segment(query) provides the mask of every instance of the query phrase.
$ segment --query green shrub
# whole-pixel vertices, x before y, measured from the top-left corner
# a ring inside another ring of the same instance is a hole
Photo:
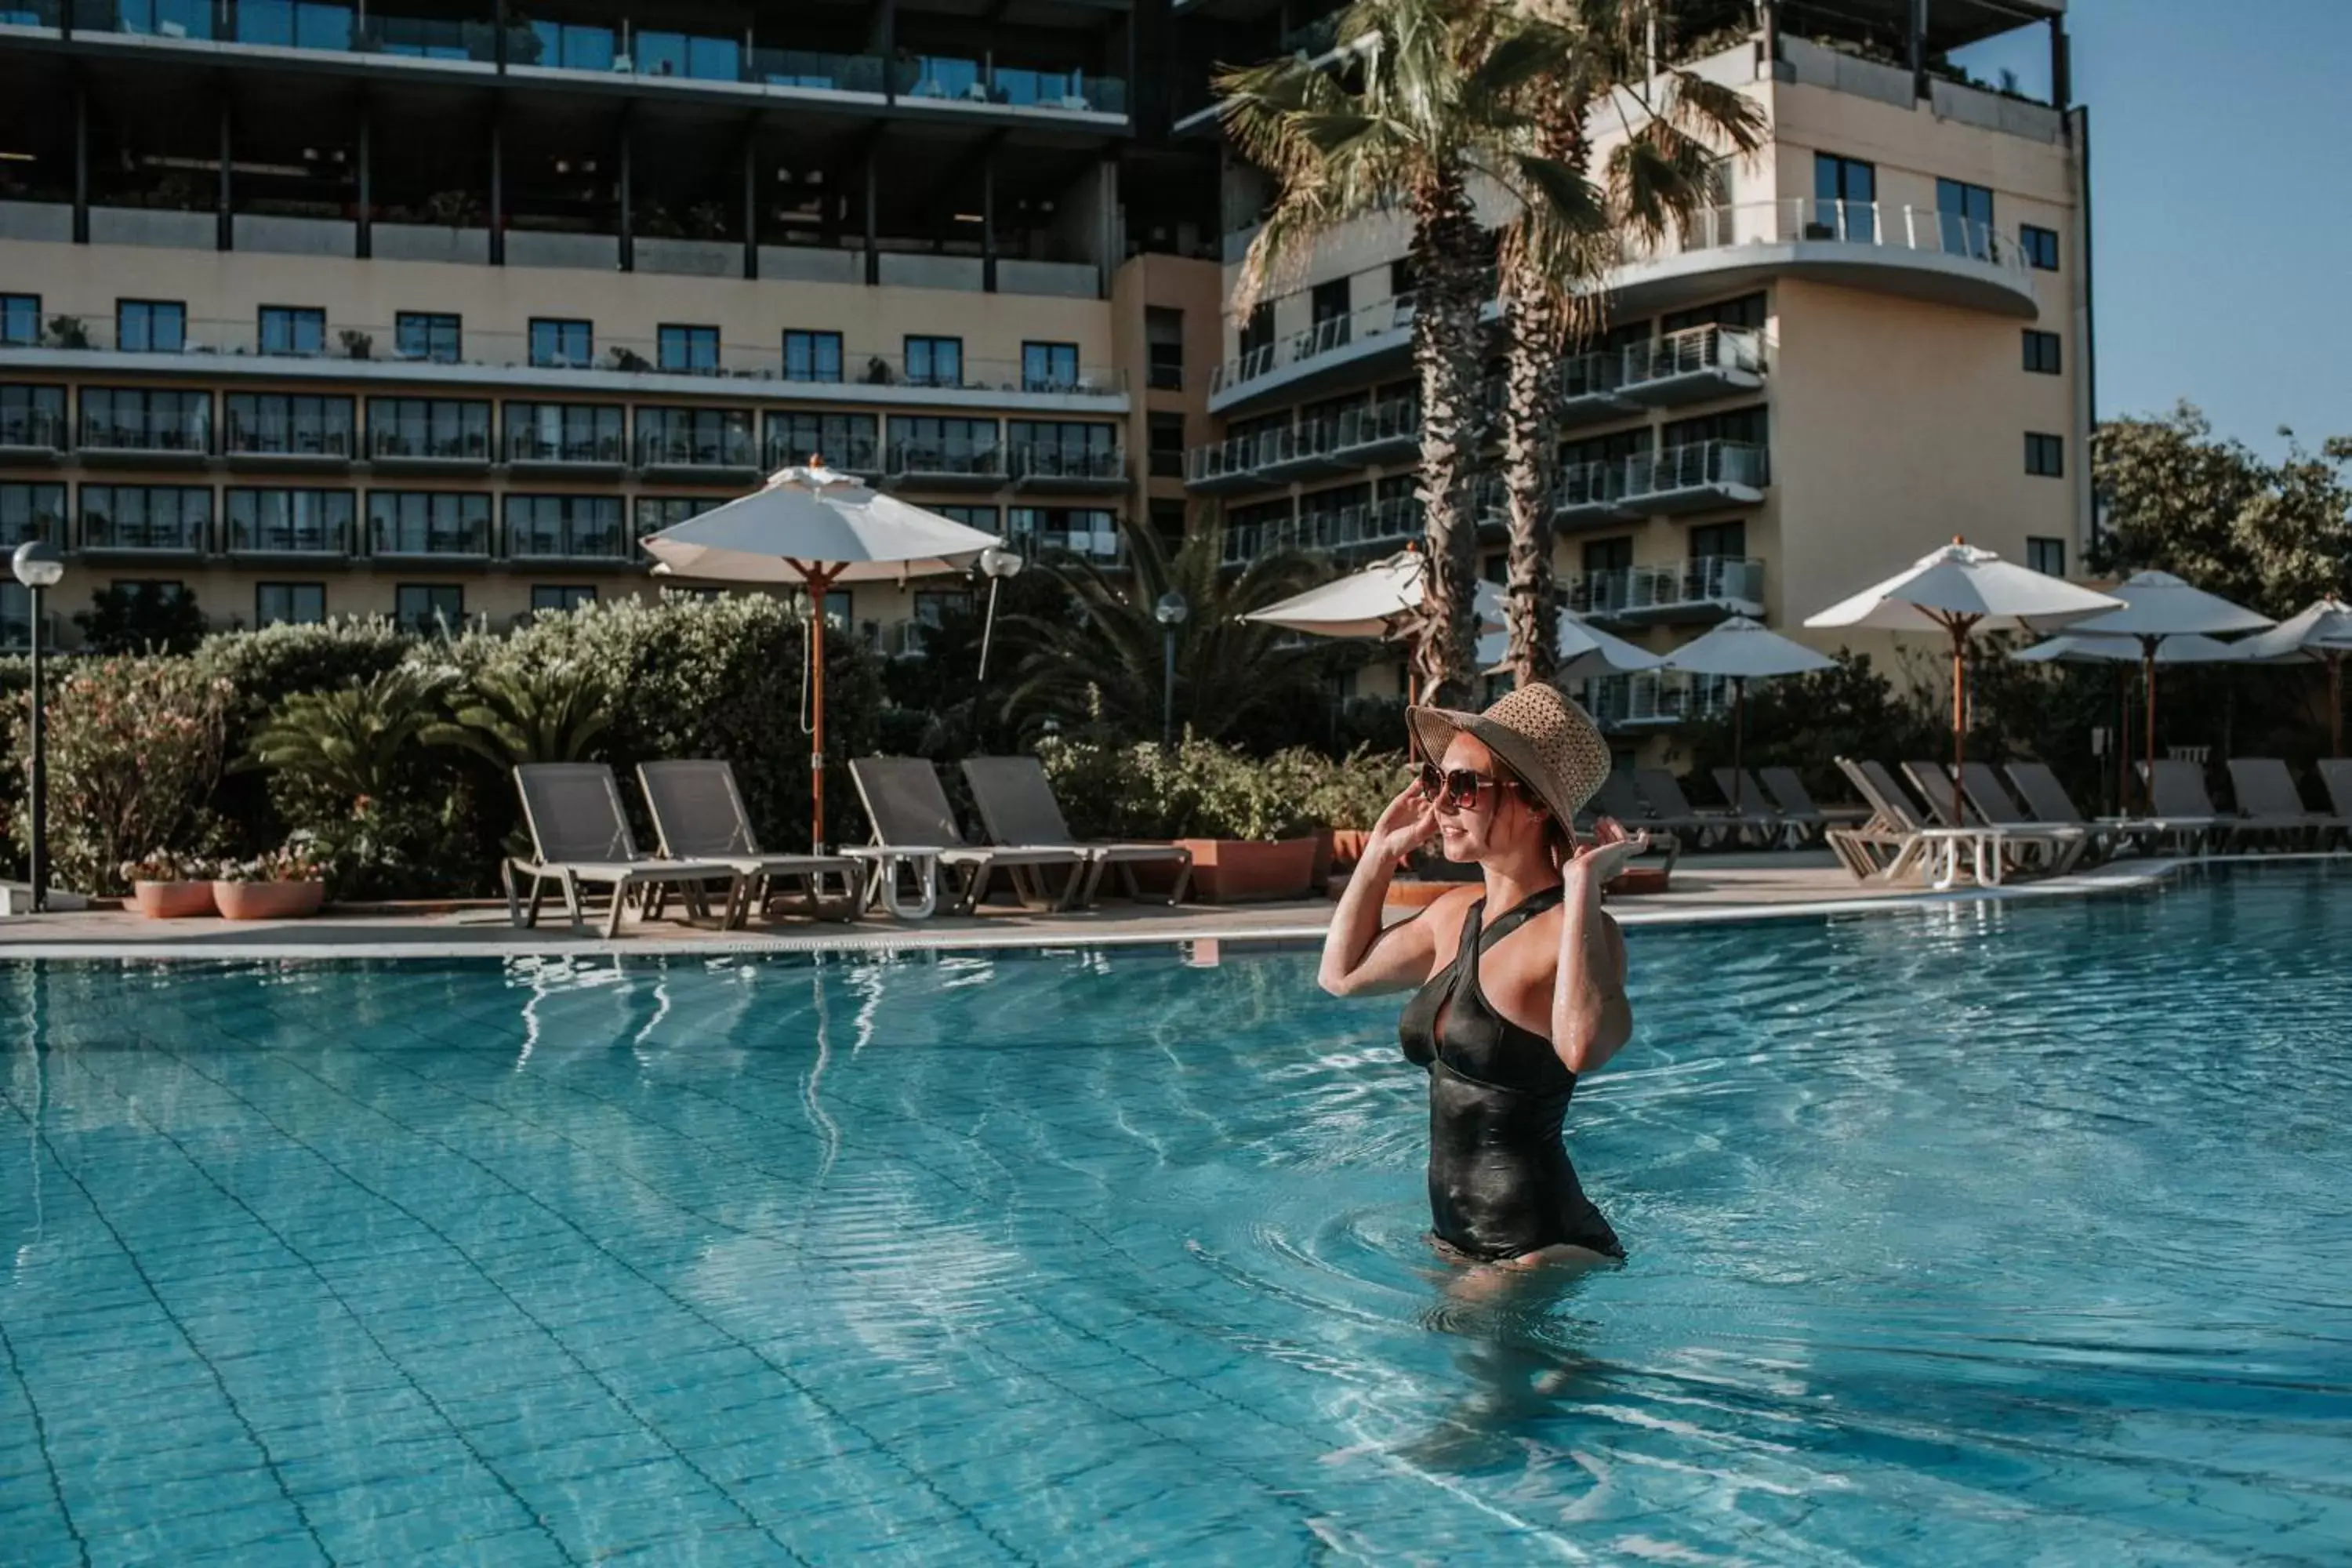
[[[1405,780],[1402,755],[1358,752],[1337,763],[1306,748],[1293,748],[1262,759],[1190,735],[1171,752],[1150,742],[1117,745],[1084,739],[1048,742],[1039,752],[1075,832],[1086,837],[1283,838],[1322,827],[1368,827]]]
[[[155,851],[200,852],[208,849],[219,831],[208,809],[224,766],[230,687],[188,658],[118,658],[78,662],[49,685],[45,707],[47,799],[47,841],[54,879],[64,887],[93,892],[120,892],[123,862]],[[30,845],[29,812],[26,807],[30,712],[28,692],[10,705],[10,747],[17,809],[11,813],[13,835],[20,851]]]

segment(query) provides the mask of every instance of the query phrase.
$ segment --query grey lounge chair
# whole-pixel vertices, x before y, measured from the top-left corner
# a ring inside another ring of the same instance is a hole
[[[1819,818],[1830,826],[1853,826],[1865,822],[1873,815],[1867,806],[1850,804],[1820,805],[1811,797],[1802,779],[1792,767],[1770,766],[1758,770],[1758,776],[1782,814],[1808,820]]]
[[[1741,811],[1771,811],[1788,846],[1793,848],[1818,842],[1829,826],[1829,819],[1807,802],[1805,809],[1794,810],[1766,790],[1752,769],[1740,769],[1736,778],[1732,767],[1715,767],[1711,773],[1717,788],[1727,803],[1735,803]]]
[[[881,901],[896,914],[918,919],[930,914],[939,902],[939,871],[944,867],[958,875],[946,903],[952,913],[971,913],[986,894],[995,868],[1006,868],[1024,900],[1066,910],[1083,891],[1090,871],[1088,852],[1075,845],[981,847],[964,837],[933,765],[920,759],[870,757],[852,760],[850,773],[876,834],[873,846],[844,847],[844,853],[869,864],[868,902]],[[902,871],[914,875],[919,889],[918,904],[910,908],[902,902],[898,881]],[[1048,896],[1038,874],[1059,869],[1068,873],[1060,896]]]
[[[1091,907],[1106,873],[1116,867],[1129,898],[1141,899],[1134,868],[1144,863],[1174,866],[1174,883],[1166,902],[1179,904],[1190,886],[1192,853],[1180,846],[1169,843],[1081,841],[1073,837],[1039,759],[1033,756],[965,758],[961,765],[990,840],[1000,846],[1076,846],[1089,857],[1089,875],[1076,902]]]
[[[1700,817],[1694,814],[1670,818],[1657,809],[1638,788],[1632,774],[1614,769],[1605,776],[1591,803],[1596,816],[1613,819],[1625,827],[1650,832],[1654,842],[1672,846],[1674,853],[1669,859],[1669,870],[1684,845],[1703,849],[1729,829],[1723,820]]]
[[[1738,810],[1697,808],[1691,804],[1674,773],[1663,768],[1635,768],[1633,774],[1636,788],[1663,818],[1689,818],[1717,823],[1727,838],[1767,846],[1783,831],[1777,816],[1759,801],[1750,801]]]
[[[1868,806],[1870,815],[1858,826],[1832,827],[1825,836],[1832,848],[1857,880],[1893,879],[1919,861],[1925,851],[1927,823],[1914,804],[1887,778],[1885,789],[1854,760],[1840,757],[1835,763]]]
[[[2250,827],[2273,830],[2301,847],[2315,848],[2352,827],[2343,817],[2308,810],[2284,761],[2274,758],[2232,758],[2227,762],[2235,803]]]
[[[825,878],[839,877],[845,895],[838,907],[843,920],[856,920],[864,905],[865,866],[848,856],[768,854],[760,849],[730,764],[723,759],[644,762],[636,770],[663,856],[726,864],[744,879],[743,913],[766,913],[777,885],[795,881],[802,885],[806,913],[821,915]]]
[[[2329,758],[2317,761],[2316,767],[2336,814],[2339,818],[2352,820],[2352,759]]]
[[[548,883],[557,885],[572,924],[583,923],[583,887],[606,887],[612,890],[604,932],[607,939],[617,935],[624,906],[631,889],[681,889],[692,915],[707,916],[706,886],[722,879],[730,884],[723,924],[731,924],[737,916],[745,879],[730,865],[719,861],[659,858],[643,855],[635,846],[612,769],[604,763],[545,763],[519,765],[513,773],[534,847],[534,858],[507,858],[499,868],[511,924],[535,927]],[[527,908],[518,885],[529,883]],[[657,902],[648,904],[648,915],[657,910]]]
[[[2062,876],[2104,841],[2102,837],[2083,824],[2045,822],[2028,813],[2002,785],[1990,765],[1979,762],[1964,763],[1960,774],[1965,800],[1976,817],[1990,826],[2005,829],[2051,845],[2051,873]]]
[[[2251,827],[2226,819],[2210,800],[2200,764],[2182,759],[2157,759],[2152,774],[2147,763],[2137,763],[2137,770],[2148,787],[2154,817],[2168,823],[2201,828],[2219,847],[2227,847]]]
[[[1949,769],[1946,764],[1926,761],[1905,761],[1901,765],[1902,774],[1927,806],[1930,820],[1937,826],[1948,828],[1970,827],[1978,825],[1964,799],[1956,800],[1963,792],[1956,790]],[[1955,816],[1956,803],[1964,809]]]

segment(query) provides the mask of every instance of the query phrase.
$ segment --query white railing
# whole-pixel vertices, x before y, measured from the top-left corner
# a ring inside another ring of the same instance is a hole
[[[1330,317],[1300,332],[1260,345],[1220,364],[1213,374],[1212,395],[1261,377],[1276,370],[1318,358],[1351,345],[1382,340],[1402,342],[1410,338],[1413,318],[1412,296],[1409,293],[1393,296],[1339,316]]]
[[[1752,244],[1815,242],[1890,248],[1964,258],[2011,275],[2021,288],[2027,285],[2028,263],[2021,247],[2012,237],[1961,216],[1907,205],[1808,197],[1790,197],[1712,207],[1695,216],[1690,225],[1668,234],[1656,245],[1629,250],[1629,266],[1667,256]]]
[[[1295,518],[1234,526],[1226,531],[1223,559],[1226,565],[1243,564],[1282,551],[1339,551],[1380,547],[1392,548],[1423,536],[1422,507],[1417,497],[1394,497],[1304,513]]]
[[[1767,481],[1766,448],[1753,444],[1716,440],[1671,446],[1649,454],[1638,454],[1626,459],[1623,495],[1628,500],[1671,492],[1714,488],[1761,489]]]
[[[1552,493],[1555,512],[1571,511],[1594,507],[1612,507],[1623,499],[1626,491],[1626,463],[1617,461],[1595,460],[1562,465]]]
[[[1762,333],[1755,330],[1727,327],[1711,323],[1664,334],[1655,341],[1629,345],[1622,352],[1621,385],[1632,386],[1673,377],[1718,370],[1760,374],[1765,366]]]
[[[1646,671],[1585,681],[1579,700],[1603,730],[1664,725],[1723,717],[1730,707],[1728,682],[1720,677],[1700,677],[1679,671]]]

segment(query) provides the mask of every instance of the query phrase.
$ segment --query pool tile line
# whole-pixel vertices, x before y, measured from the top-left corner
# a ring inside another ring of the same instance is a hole
[[[841,1427],[856,1434],[877,1451],[897,1460],[914,1480],[1015,1562],[1029,1563],[1034,1560],[976,1517],[961,1501],[940,1490],[933,1482],[851,1417],[834,1402],[820,1394],[769,1353],[711,1318],[698,1307],[676,1296],[667,1286],[619,1254],[568,1216],[465,1150],[427,1130],[409,1123],[311,1070],[308,1066],[277,1052],[271,1055],[363,1112],[386,1122],[408,1135],[433,1143],[481,1172],[492,1181],[551,1217],[602,1258],[671,1302],[677,1310],[772,1369],[793,1390]],[[469,1100],[512,1117],[509,1108],[460,1093],[379,1052],[362,1051],[369,1059],[397,1068],[428,1088],[455,1098]],[[404,1214],[410,1212],[396,1199],[377,1191],[314,1148],[311,1152],[353,1184]],[[607,1385],[604,1379],[581,1363],[583,1372],[605,1388],[616,1405],[644,1423],[631,1403]],[[516,1310],[540,1327],[561,1352],[576,1362],[578,1356],[530,1312],[516,1301]],[[467,1249],[451,1240],[451,1248],[503,1296],[511,1295],[484,1271]],[[649,1423],[646,1429],[686,1466],[699,1475],[705,1472]],[[292,1141],[302,1142],[257,1107],[251,1107],[258,1117]],[[706,1477],[706,1480],[723,1497],[741,1507],[730,1491]],[[805,1561],[780,1540],[778,1543],[797,1561]],[[764,1531],[769,1529],[745,1510],[748,1518]],[[674,1198],[664,1197],[664,1201],[688,1213]],[[436,1229],[420,1217],[412,1215],[429,1230]],[[528,1123],[528,1118],[513,1117]]]
[[[458,1424],[406,1364],[385,1345],[366,1319],[306,1253],[240,1195],[226,1186],[170,1130],[149,1116],[134,1098],[124,1093],[115,1083],[85,1068],[85,1075],[108,1091],[130,1114],[173,1147],[194,1171],[246,1215],[305,1268],[383,1360],[426,1405],[475,1463],[496,1481],[524,1516],[520,1529],[537,1528],[569,1563],[581,1562],[541,1516],[521,1496],[509,1478],[478,1449],[467,1429]],[[220,1091],[252,1110],[249,1100],[223,1088]]]

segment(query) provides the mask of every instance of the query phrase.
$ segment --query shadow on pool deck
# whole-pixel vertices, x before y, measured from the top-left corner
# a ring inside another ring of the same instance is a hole
[[[189,959],[493,957],[637,952],[646,955],[865,949],[1174,943],[1183,941],[1319,940],[1335,905],[1319,899],[1260,904],[1161,906],[1107,900],[1093,911],[1054,913],[1002,908],[970,916],[908,921],[878,915],[847,926],[793,917],[738,932],[667,921],[625,924],[620,939],[607,942],[593,921],[574,929],[558,912],[532,931],[510,927],[502,903],[337,913],[302,921],[232,923],[215,919],[159,921],[113,910],[16,917],[0,922],[0,959],[143,957]],[[1896,906],[2030,891],[2042,893],[2104,890],[2169,873],[2173,861],[2129,861],[2086,875],[1990,892],[1927,893],[1916,886],[1858,885],[1827,853],[1687,856],[1677,868],[1669,894],[1612,900],[1611,910],[1629,925]]]

